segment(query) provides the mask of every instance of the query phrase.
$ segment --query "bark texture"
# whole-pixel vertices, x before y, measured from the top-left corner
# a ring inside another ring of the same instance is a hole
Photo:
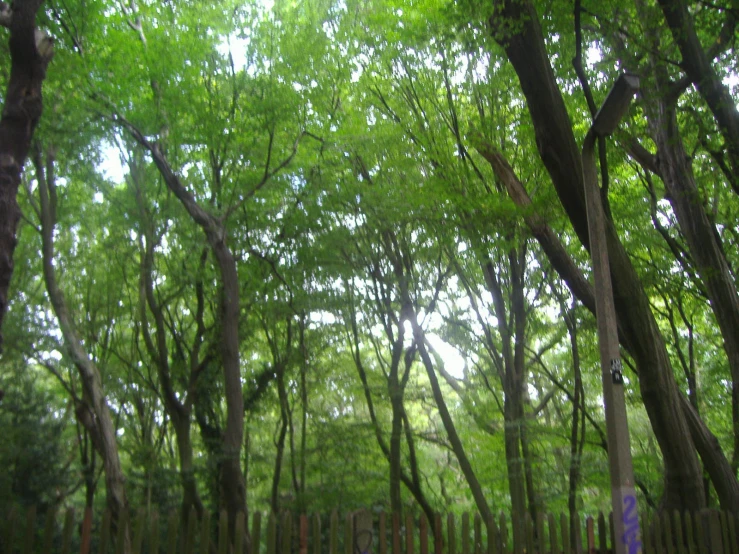
[[[729,89],[723,82],[712,66],[713,53],[705,50],[700,42],[685,0],[658,0],[665,19],[682,56],[681,66],[707,104],[713,115],[724,140],[733,176],[729,181],[739,195],[739,187],[737,179],[739,172],[739,114]],[[727,19],[724,30],[718,38],[715,50],[724,49],[722,43],[731,44],[733,38],[739,4],[733,0],[731,9],[725,10]]]
[[[42,84],[45,78],[47,66],[53,54],[52,41],[35,28],[35,19],[42,0],[18,0],[11,7],[4,3],[0,3],[0,24],[10,28],[9,50],[11,58],[10,77],[5,95],[5,102],[0,120],[0,353],[2,349],[2,325],[9,301],[9,287],[14,267],[13,256],[17,242],[16,234],[20,213],[16,198],[24,164],[28,156],[32,138],[42,113]]]

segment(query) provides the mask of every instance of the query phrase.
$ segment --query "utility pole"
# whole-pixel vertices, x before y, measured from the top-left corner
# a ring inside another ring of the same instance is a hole
[[[634,478],[624,394],[622,364],[620,356],[616,317],[609,263],[606,234],[606,221],[598,183],[594,149],[597,138],[613,133],[626,112],[633,97],[639,88],[638,76],[623,73],[617,80],[597,114],[584,140],[582,151],[582,160],[590,249],[594,278],[597,326],[602,374],[612,498],[613,521],[615,532],[614,553],[619,554],[640,554],[642,550]]]

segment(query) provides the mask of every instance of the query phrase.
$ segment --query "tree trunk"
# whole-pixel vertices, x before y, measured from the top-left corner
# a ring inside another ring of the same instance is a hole
[[[735,192],[739,194],[739,140],[739,114],[729,88],[723,83],[713,68],[711,57],[706,52],[700,42],[685,0],[658,0],[673,37],[682,55],[681,66],[697,89],[713,114],[724,140],[733,175],[730,182]],[[730,30],[727,37],[718,37],[727,45],[733,41],[734,30],[737,16],[736,11],[738,7],[734,1],[733,6],[725,11],[726,17],[731,19],[726,27]]]
[[[54,261],[54,248],[53,241],[56,216],[57,199],[53,169],[53,155],[47,152],[47,165],[43,166],[40,149],[34,153],[33,161],[36,171],[40,202],[40,213],[42,238],[43,272],[47,291],[63,337],[66,353],[77,368],[83,387],[83,400],[76,405],[76,417],[89,433],[94,446],[101,456],[104,468],[106,489],[106,501],[114,522],[117,522],[120,514],[128,505],[125,488],[125,479],[120,462],[116,439],[116,430],[104,394],[99,369],[87,354],[68,309],[63,293],[57,283]],[[127,528],[124,533],[124,552],[130,551],[130,536]]]
[[[410,318],[416,345],[430,382],[433,394],[438,411],[455,455],[475,501],[478,510],[487,528],[493,520],[493,513],[488,504],[480,484],[476,476],[457,432],[443,396],[435,371],[433,363],[426,347],[425,333],[418,323],[414,313]],[[492,532],[492,529],[488,528],[488,532]],[[406,301],[411,300],[406,297]]]
[[[191,510],[194,508],[199,520],[203,518],[204,508],[197,489],[197,483],[195,479],[193,460],[193,451],[191,439],[191,418],[188,412],[187,417],[175,419],[171,418],[176,437],[178,451],[180,471],[180,478],[183,491],[182,506],[182,514],[183,522],[187,522]]]
[[[10,73],[0,125],[0,353],[2,349],[2,325],[9,301],[9,287],[14,267],[13,256],[17,242],[16,232],[21,213],[17,203],[17,193],[24,164],[28,155],[33,135],[42,113],[42,84],[46,75],[46,69],[53,55],[52,41],[42,32],[37,31],[35,24],[36,15],[42,0],[26,0],[3,5],[0,11],[0,24],[10,27],[9,47],[11,60]]]
[[[237,512],[247,512],[245,484],[241,466],[241,454],[244,432],[244,402],[241,378],[239,340],[240,318],[240,291],[236,262],[227,244],[228,234],[221,220],[202,208],[191,194],[183,185],[159,147],[150,141],[134,126],[123,117],[117,115],[117,120],[126,128],[137,142],[148,151],[168,187],[182,204],[190,216],[203,231],[216,260],[221,286],[221,297],[219,305],[220,350],[223,371],[226,407],[226,424],[223,430],[223,439],[220,463],[220,499],[229,516],[229,530],[233,530]]]
[[[669,200],[674,211],[698,273],[704,285],[714,314],[723,338],[732,380],[732,394],[733,414],[737,413],[737,394],[739,390],[739,298],[717,231],[706,214],[680,134],[674,105],[670,105],[659,93],[652,99],[651,108],[646,110],[654,141],[657,146],[660,175],[667,189]],[[739,444],[739,427],[734,416],[734,445]]]

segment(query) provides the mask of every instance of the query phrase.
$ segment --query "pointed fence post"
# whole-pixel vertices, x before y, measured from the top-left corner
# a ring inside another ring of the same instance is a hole
[[[469,514],[468,512],[464,512],[462,516],[462,554],[470,554],[470,550],[469,537],[470,533]]]
[[[172,510],[168,519],[167,538],[167,550],[168,554],[176,554],[178,551],[177,536],[178,538],[178,528],[180,517],[176,510]],[[227,531],[227,525],[225,527]]]
[[[557,538],[557,530],[554,515],[550,513],[548,516],[548,525],[549,531],[550,549],[552,554],[560,554],[559,545]]]
[[[448,513],[447,518],[447,554],[456,554],[456,533],[455,518],[453,513]]]
[[[406,554],[414,554],[414,538],[413,534],[414,520],[411,514],[406,514],[406,527],[405,531],[406,545]]]

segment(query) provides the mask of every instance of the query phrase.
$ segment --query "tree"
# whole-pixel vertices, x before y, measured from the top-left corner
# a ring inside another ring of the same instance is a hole
[[[20,217],[20,213],[16,198],[23,167],[29,152],[34,131],[42,113],[42,86],[48,65],[53,55],[53,42],[45,33],[36,28],[35,21],[42,0],[28,0],[10,5],[4,2],[0,6],[0,24],[10,29],[9,45],[11,58],[11,67],[0,126],[0,331],[8,305],[9,286],[13,271],[13,256],[16,245],[16,230]],[[2,348],[2,333],[0,332],[0,348]]]

